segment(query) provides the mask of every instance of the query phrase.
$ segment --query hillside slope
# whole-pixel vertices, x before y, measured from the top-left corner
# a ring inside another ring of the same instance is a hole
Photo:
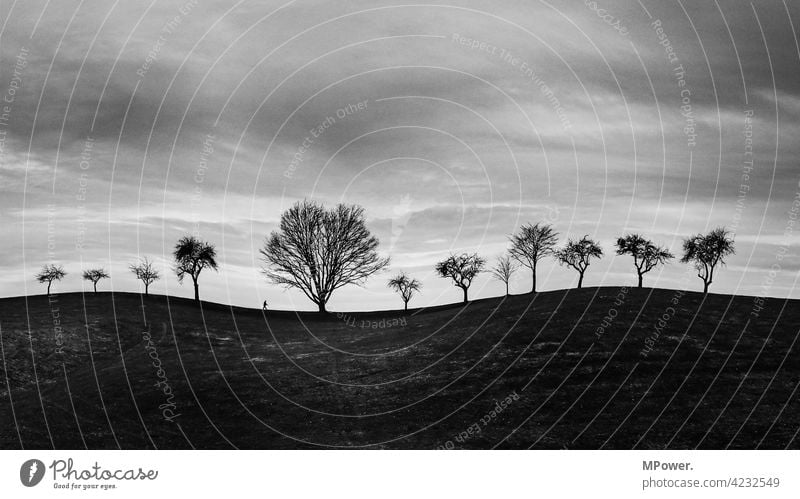
[[[798,448],[800,361],[797,339],[800,328],[800,302],[769,298],[759,311],[752,298],[645,289],[591,288],[481,300],[469,304],[412,311],[407,315],[394,311],[321,317],[313,313],[266,312],[204,303],[202,310],[185,299],[122,293],[69,294],[0,300],[0,368],[0,448],[302,448],[327,447],[426,448]]]

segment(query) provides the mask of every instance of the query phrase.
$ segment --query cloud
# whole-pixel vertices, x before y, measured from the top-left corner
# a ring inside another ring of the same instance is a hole
[[[361,204],[366,207],[370,226],[397,264],[423,273],[432,303],[447,299],[449,288],[423,271],[449,250],[474,249],[493,255],[503,251],[509,234],[526,221],[552,220],[563,236],[589,233],[608,244],[621,230],[640,230],[677,248],[681,236],[734,221],[744,173],[746,112],[751,111],[753,166],[736,233],[742,244],[752,241],[752,259],[732,263],[727,271],[770,261],[772,239],[781,235],[797,185],[799,90],[795,82],[800,64],[790,18],[798,19],[797,6],[778,3],[741,6],[725,3],[647,5],[615,1],[597,2],[619,24],[615,27],[582,2],[532,3],[520,0],[493,4],[475,0],[459,0],[449,5],[407,5],[390,0],[337,3],[317,1],[228,3],[181,0],[147,4],[74,1],[18,3],[7,13],[0,54],[0,99],[13,88],[13,104],[0,121],[2,144],[0,213],[8,235],[0,244],[12,269],[54,258],[76,262],[75,241],[80,233],[88,240],[79,257],[112,261],[111,255],[155,254],[167,258],[175,237],[199,228],[203,236],[219,245],[231,272],[219,280],[219,298],[247,304],[264,280],[251,281],[246,268],[259,266],[257,249],[287,207],[302,198]],[[742,280],[721,280],[730,292],[757,287],[759,276],[747,271]],[[375,308],[394,303],[380,282],[367,290]],[[336,306],[357,309],[366,295],[343,290]],[[594,269],[611,283],[621,264],[609,258]],[[48,222],[61,242],[54,256],[46,251]],[[26,276],[2,283],[2,294],[17,295]],[[681,269],[665,270],[659,283],[676,284]],[[553,265],[554,287],[571,278],[568,272]],[[661,27],[678,60],[670,61],[656,27]],[[796,296],[791,283],[781,283],[774,292]]]

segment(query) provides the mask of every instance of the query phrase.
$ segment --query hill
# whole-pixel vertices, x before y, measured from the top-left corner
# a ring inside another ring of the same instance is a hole
[[[122,293],[70,294],[0,299],[0,337],[3,377],[0,381],[0,448],[307,448],[330,447],[418,448],[798,448],[800,361],[797,339],[800,328],[800,302],[768,298],[761,307],[753,298],[651,289],[589,288],[480,300],[468,304],[417,310],[331,315],[254,310],[204,303],[202,309],[185,299]]]

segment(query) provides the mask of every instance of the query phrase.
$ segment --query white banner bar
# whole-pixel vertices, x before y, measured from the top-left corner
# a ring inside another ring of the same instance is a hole
[[[594,497],[742,497],[800,497],[798,478],[800,451],[367,451],[0,451],[2,497],[31,498],[59,496],[124,498],[165,497],[169,494],[199,494],[195,497],[250,497],[254,496],[347,498],[472,497],[575,497],[579,494],[590,494]]]

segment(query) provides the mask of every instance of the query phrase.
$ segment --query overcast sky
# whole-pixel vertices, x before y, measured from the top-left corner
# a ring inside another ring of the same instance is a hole
[[[168,255],[178,237],[191,232],[217,245],[221,271],[201,274],[201,298],[253,307],[266,298],[273,308],[315,309],[302,295],[266,282],[257,252],[285,209],[302,198],[364,205],[370,227],[393,262],[390,272],[405,270],[425,283],[411,307],[459,301],[460,291],[432,273],[434,263],[451,252],[476,251],[491,261],[507,249],[507,236],[525,222],[551,221],[563,239],[588,234],[601,242],[606,255],[587,270],[585,286],[636,284],[631,258],[613,256],[616,236],[636,230],[679,253],[683,237],[722,225],[734,230],[737,251],[711,287],[714,292],[800,298],[798,284],[800,227],[792,230],[792,205],[800,190],[800,50],[794,28],[800,26],[798,3],[711,1],[451,1],[444,5],[404,5],[396,0],[344,1],[81,1],[7,0],[0,3],[0,193],[1,225],[0,296],[43,293],[33,276],[44,263],[61,262],[70,274],[53,288],[61,292],[90,289],[79,277],[82,269],[103,265],[113,276],[98,287],[131,292],[139,288],[126,266],[144,255],[156,261],[165,276],[150,291],[191,297],[191,284],[178,285]],[[398,308],[401,300],[385,287],[389,272],[373,277],[364,288],[350,287],[336,291],[329,310]],[[644,277],[646,286],[702,290],[701,281],[682,264],[675,262]],[[575,286],[577,273],[545,259],[539,271],[540,290]],[[472,297],[500,295],[504,286],[485,275],[475,281]],[[529,291],[530,273],[519,271],[512,292]]]

